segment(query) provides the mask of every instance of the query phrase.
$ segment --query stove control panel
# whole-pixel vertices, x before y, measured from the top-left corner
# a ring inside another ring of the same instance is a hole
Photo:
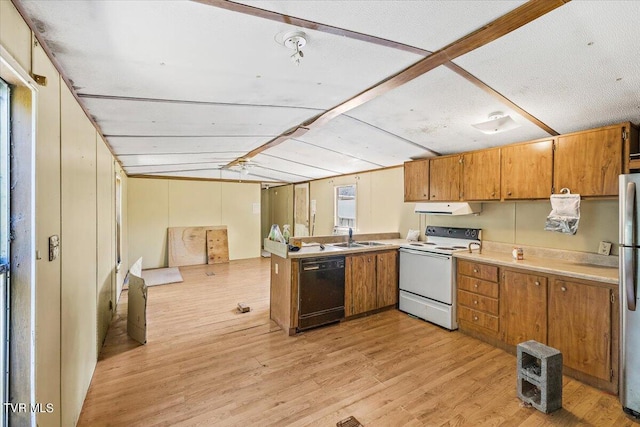
[[[426,226],[425,236],[430,237],[446,237],[458,239],[475,240],[481,240],[481,229],[467,228],[446,227],[438,226]]]

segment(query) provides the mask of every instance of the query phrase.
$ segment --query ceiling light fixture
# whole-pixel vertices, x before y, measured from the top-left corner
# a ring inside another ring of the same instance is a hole
[[[475,128],[486,134],[493,134],[510,130],[521,126],[509,116],[500,111],[496,111],[488,115],[489,120],[481,123],[473,124],[471,125]]]
[[[286,47],[296,51],[289,58],[297,65],[299,65],[304,55],[303,51],[301,49],[307,44],[306,34],[300,31],[292,31],[294,32],[289,32],[283,35],[282,40],[282,44]]]

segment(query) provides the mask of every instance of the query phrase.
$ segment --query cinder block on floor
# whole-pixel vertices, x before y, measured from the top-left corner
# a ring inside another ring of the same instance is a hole
[[[562,407],[562,355],[560,351],[533,340],[517,344],[517,389],[518,397],[523,401],[530,404],[541,412],[550,413]]]

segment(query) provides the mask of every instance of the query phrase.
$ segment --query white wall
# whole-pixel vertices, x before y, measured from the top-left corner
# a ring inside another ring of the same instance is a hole
[[[261,237],[260,208],[260,184],[176,179],[129,178],[128,185],[129,258],[132,262],[143,256],[143,268],[167,267],[167,227],[226,225],[228,230],[230,260],[256,257],[260,256]],[[259,210],[254,213],[254,203]]]

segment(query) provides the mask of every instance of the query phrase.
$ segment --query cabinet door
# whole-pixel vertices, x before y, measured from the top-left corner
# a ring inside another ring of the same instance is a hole
[[[528,340],[535,340],[541,343],[547,343],[547,277],[509,270],[505,270],[500,290],[502,339],[508,344],[515,345]]]
[[[377,254],[376,268],[377,294],[377,308],[395,305],[398,301],[398,251],[390,251]]]
[[[612,316],[611,289],[588,284],[583,282],[555,279],[551,285],[549,295],[549,329],[548,342],[550,346],[559,349],[563,354],[563,364],[568,367],[607,381],[611,381],[612,375]]]
[[[618,175],[622,173],[622,126],[615,126],[567,135],[558,137],[554,163],[554,191],[559,194],[562,188],[568,188],[571,192],[585,196],[602,196],[618,194]]]
[[[350,257],[351,263],[350,269],[351,271],[351,295],[352,315],[359,314],[376,309],[377,302],[376,293],[376,256],[372,254],[366,254],[362,255],[355,255]]]
[[[553,139],[549,140],[502,147],[502,181],[501,186],[503,199],[541,199],[548,198],[551,194],[553,167]]]
[[[431,201],[451,201],[460,199],[460,156],[453,156],[434,158],[430,159],[430,163],[429,182],[430,182],[429,193]]]
[[[404,201],[407,202],[429,201],[429,159],[410,162],[405,162],[404,167]]]
[[[500,149],[491,149],[476,152],[466,153],[463,156],[462,169],[462,198],[465,200],[496,200],[500,199]]]

